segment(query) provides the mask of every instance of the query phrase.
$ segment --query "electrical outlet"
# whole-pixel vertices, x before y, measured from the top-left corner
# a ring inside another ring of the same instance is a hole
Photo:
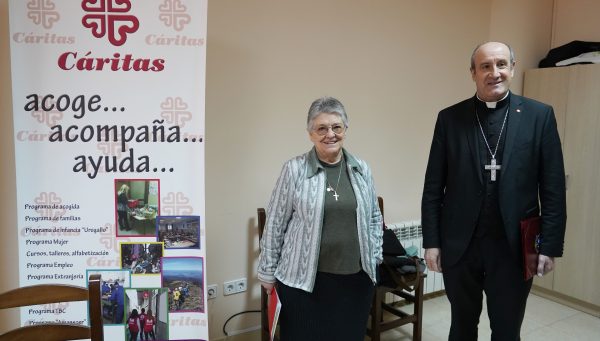
[[[238,293],[241,292],[245,292],[247,289],[247,282],[246,278],[241,278],[243,279],[238,279],[236,282],[236,288]]]
[[[217,298],[218,292],[218,288],[216,284],[212,284],[207,287],[207,295],[208,299],[212,299]]]
[[[229,281],[223,283],[223,295],[225,296],[234,294],[236,286],[235,285],[235,281]]]
[[[246,278],[242,278],[240,279],[233,280],[225,282],[224,281],[223,288],[223,295],[226,295],[225,296],[234,294],[246,291],[247,289],[247,280]]]

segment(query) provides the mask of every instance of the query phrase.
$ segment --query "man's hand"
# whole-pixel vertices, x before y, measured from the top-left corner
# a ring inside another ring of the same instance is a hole
[[[540,254],[538,257],[537,275],[541,277],[542,276],[551,271],[554,269],[554,257],[551,257]]]
[[[425,250],[425,260],[428,268],[433,271],[438,272],[442,272],[441,261],[440,248],[429,248]]]

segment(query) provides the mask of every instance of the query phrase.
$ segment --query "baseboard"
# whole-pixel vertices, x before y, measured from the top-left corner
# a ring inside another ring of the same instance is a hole
[[[535,285],[532,285],[531,293],[536,295],[575,309],[589,314],[600,318],[600,306],[589,303],[557,292],[552,290],[548,289]]]
[[[424,300],[430,299],[446,295],[445,290],[440,290],[438,291],[432,292],[424,294]]]
[[[243,335],[244,334],[248,334],[256,331],[261,329],[261,325],[256,325],[258,326],[254,326],[240,330],[237,330],[229,331],[227,336],[223,336],[218,338],[211,338],[211,340],[218,341],[225,340],[229,341],[244,340],[248,340],[248,337]]]

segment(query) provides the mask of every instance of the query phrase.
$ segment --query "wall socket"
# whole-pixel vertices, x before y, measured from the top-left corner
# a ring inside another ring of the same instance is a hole
[[[218,287],[216,284],[212,284],[207,287],[207,297],[208,299],[212,299],[217,298],[218,292]]]
[[[225,296],[234,294],[242,292],[245,292],[247,289],[247,279],[245,278],[241,278],[239,279],[233,280],[225,282],[224,281],[223,288],[223,295]]]

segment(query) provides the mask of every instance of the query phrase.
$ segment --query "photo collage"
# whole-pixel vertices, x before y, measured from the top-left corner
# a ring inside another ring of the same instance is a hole
[[[201,241],[200,216],[160,215],[160,179],[116,179],[114,183],[115,203],[115,228],[119,249],[120,270],[87,271],[102,274],[102,300],[104,324],[124,325],[127,339],[140,340],[159,340],[168,338],[169,313],[205,312],[204,285],[204,257],[181,256],[179,250],[200,250]],[[153,276],[160,279],[160,287],[133,288],[130,282],[138,276]],[[130,241],[138,236],[145,241]]]

